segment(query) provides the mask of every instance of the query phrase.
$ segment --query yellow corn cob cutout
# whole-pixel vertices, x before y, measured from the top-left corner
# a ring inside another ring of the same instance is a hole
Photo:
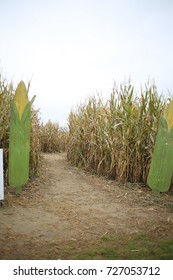
[[[35,97],[33,97],[31,101],[28,100],[27,91],[25,85],[23,81],[21,81],[18,86],[15,94],[13,102],[12,100],[11,113],[10,127],[9,156],[9,184],[15,188],[15,193],[20,193],[23,185],[27,183],[29,176],[29,165],[30,143],[30,109]]]
[[[173,102],[170,102],[169,106],[168,104],[166,111],[165,109],[164,117],[167,123],[168,127],[168,131],[170,131],[171,127],[173,127]]]
[[[14,101],[18,110],[19,115],[20,119],[21,119],[26,106],[29,101],[28,99],[28,95],[27,92],[26,87],[23,81],[21,81],[19,85],[15,95],[14,97]]]

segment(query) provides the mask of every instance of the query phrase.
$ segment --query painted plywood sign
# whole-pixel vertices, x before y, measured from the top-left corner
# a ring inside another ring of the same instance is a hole
[[[25,85],[23,81],[21,81],[18,86],[15,94],[13,102],[12,100],[11,113],[10,127],[9,146],[9,184],[15,188],[15,193],[20,193],[22,190],[22,186],[26,184],[29,178],[29,164],[30,142],[30,128],[31,110],[31,106],[35,98],[35,95],[30,102],[28,99],[28,93]]]
[[[4,200],[4,185],[3,170],[3,151],[4,150],[0,149],[0,200]]]
[[[156,192],[164,192],[168,191],[170,187],[173,174],[173,101],[171,101],[167,107],[164,113],[161,117],[158,129],[155,145],[151,164],[147,181],[148,185]]]

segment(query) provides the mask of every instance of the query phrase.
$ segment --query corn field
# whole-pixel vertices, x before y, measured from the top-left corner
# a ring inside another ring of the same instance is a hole
[[[7,182],[8,174],[8,158],[9,142],[9,138],[10,120],[10,113],[11,109],[10,105],[13,97],[14,91],[14,89],[12,83],[8,84],[2,76],[1,74],[0,79],[0,147],[3,148],[4,166],[4,176],[5,182]]]
[[[55,152],[62,152],[66,151],[67,140],[68,132],[64,129],[66,128],[60,128],[59,124],[57,123],[53,123],[49,120],[46,124],[42,124],[40,128],[40,132],[41,148],[42,152],[54,153]]]
[[[41,155],[41,149],[40,130],[40,121],[39,114],[40,114],[39,110],[32,108],[31,113],[31,133],[30,138],[31,136],[30,143],[30,176],[34,178],[35,176],[39,176],[40,174],[42,158]]]
[[[135,94],[135,89],[130,83],[124,84],[114,87],[109,100],[105,101],[100,97],[92,97],[85,103],[78,106],[75,110],[70,112],[68,120],[69,130],[69,136],[67,152],[67,157],[69,161],[79,167],[84,167],[85,169],[100,175],[115,179],[121,182],[140,182],[146,183],[155,141],[158,124],[160,116],[166,105],[166,101],[163,97],[159,96],[155,85],[146,85],[145,90],[141,90],[140,94]]]
[[[67,158],[72,164],[102,176],[109,178],[115,179],[121,182],[141,182],[146,183],[151,161],[160,116],[164,109],[168,100],[158,95],[156,86],[154,84],[150,85],[146,85],[144,90],[137,94],[130,82],[126,84],[121,84],[113,89],[109,99],[105,101],[99,96],[90,97],[85,103],[79,105],[76,109],[71,111],[68,117],[68,129],[61,128],[58,123],[53,123],[49,121],[45,124],[40,124],[39,111],[32,107],[31,116],[30,167],[30,179],[39,174],[41,163],[41,152],[67,152]],[[0,146],[4,152],[4,167],[5,181],[7,184],[8,172],[9,129],[10,121],[10,105],[14,95],[15,90],[12,83],[7,83],[0,75]]]

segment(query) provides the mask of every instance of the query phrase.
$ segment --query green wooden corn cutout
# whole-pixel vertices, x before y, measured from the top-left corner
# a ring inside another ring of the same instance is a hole
[[[14,100],[12,101],[11,110],[10,128],[9,147],[9,184],[15,188],[15,192],[19,194],[22,190],[22,186],[26,184],[28,180],[29,176],[29,164],[30,142],[30,125],[31,119],[30,112],[31,106],[35,98],[35,95],[30,102],[28,98],[26,87],[23,81],[21,81],[18,86],[15,93]]]
[[[165,192],[169,190],[171,183],[172,176],[173,172],[173,102],[172,100],[166,109],[164,115],[161,117],[158,129],[152,160],[147,181],[148,184],[151,189],[155,192]]]

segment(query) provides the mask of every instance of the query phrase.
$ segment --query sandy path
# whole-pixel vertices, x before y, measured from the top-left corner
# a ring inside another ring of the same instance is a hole
[[[59,259],[67,248],[75,248],[80,251],[85,246],[95,244],[104,234],[125,234],[143,230],[157,228],[158,223],[168,223],[172,225],[173,221],[173,213],[164,209],[162,215],[157,215],[160,208],[159,204],[152,205],[152,198],[151,193],[138,188],[130,190],[126,186],[118,187],[115,182],[94,176],[72,167],[67,163],[65,154],[48,154],[44,156],[44,182],[38,184],[35,192],[33,185],[29,190],[25,189],[20,197],[16,197],[9,194],[7,196],[7,203],[0,210],[0,259]],[[136,191],[136,199],[133,198]]]

